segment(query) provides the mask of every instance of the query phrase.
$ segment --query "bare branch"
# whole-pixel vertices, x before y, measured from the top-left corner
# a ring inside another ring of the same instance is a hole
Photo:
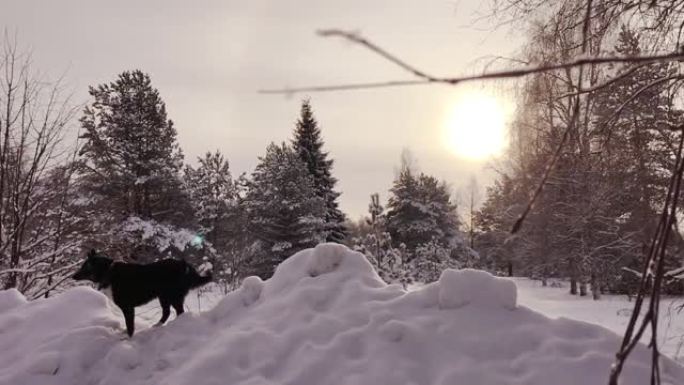
[[[409,64],[388,52],[374,43],[353,32],[336,29],[327,29],[325,30],[318,30],[317,35],[324,37],[340,37],[352,42],[363,46],[369,49],[375,53],[395,64],[419,78],[423,78],[429,81],[437,81],[437,78],[433,77]]]
[[[339,37],[361,46],[397,65],[420,79],[417,80],[397,80],[376,82],[358,83],[277,89],[268,89],[260,90],[259,93],[266,94],[289,94],[307,92],[322,92],[354,90],[432,84],[456,85],[462,83],[480,80],[497,79],[506,79],[523,77],[531,74],[548,72],[556,70],[574,68],[586,65],[596,65],[622,63],[645,64],[658,62],[679,61],[684,60],[684,52],[676,52],[638,56],[580,56],[566,62],[541,64],[515,69],[487,72],[476,75],[457,77],[437,77],[417,69],[374,43],[352,32],[331,29],[318,31],[318,34],[325,37]]]

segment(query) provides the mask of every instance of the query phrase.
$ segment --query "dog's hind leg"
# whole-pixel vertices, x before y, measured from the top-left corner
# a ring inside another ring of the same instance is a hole
[[[135,312],[133,307],[129,308],[122,308],[122,310],[125,320],[126,325],[127,333],[130,338],[133,334],[135,329],[134,319],[135,315]]]
[[[177,316],[181,315],[184,311],[184,300],[182,297],[179,299],[175,299],[172,303],[172,305],[176,313],[176,317]]]
[[[160,297],[159,300],[162,310],[162,316],[160,320],[155,326],[160,326],[164,324],[167,320],[170,315],[170,306],[171,308],[170,302],[166,299]]]

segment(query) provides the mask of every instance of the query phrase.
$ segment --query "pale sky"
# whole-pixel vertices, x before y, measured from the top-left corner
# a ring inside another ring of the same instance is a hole
[[[65,72],[77,102],[87,102],[87,86],[111,81],[123,70],[140,69],[148,73],[167,105],[168,116],[174,121],[187,162],[194,163],[197,156],[219,148],[228,158],[234,176],[251,171],[269,143],[290,140],[302,98],[309,97],[323,133],[325,148],[335,160],[334,175],[338,178],[342,209],[354,220],[366,212],[370,194],[378,191],[384,202],[403,148],[410,148],[421,170],[448,181],[456,193],[474,174],[483,185],[492,180],[493,171],[486,169],[487,161],[470,161],[457,156],[444,145],[444,123],[457,97],[482,87],[482,83],[458,87],[433,86],[306,94],[289,97],[257,94],[257,89],[383,80],[410,79],[410,75],[360,47],[339,40],[316,37],[315,30],[323,28],[354,30],[425,71],[438,75],[460,75],[481,72],[487,55],[512,55],[522,40],[508,29],[491,32],[483,22],[473,26],[480,1],[417,0],[273,1],[183,1],[0,0],[0,26],[17,35],[21,44],[32,49],[35,67],[55,76]]]

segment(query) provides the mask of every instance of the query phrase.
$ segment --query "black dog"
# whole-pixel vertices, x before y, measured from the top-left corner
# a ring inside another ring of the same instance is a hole
[[[172,305],[178,316],[184,312],[184,299],[189,290],[205,284],[212,280],[211,275],[203,276],[199,275],[196,270],[185,261],[169,259],[162,260],[145,265],[119,262],[97,254],[96,250],[91,250],[81,268],[71,277],[76,280],[89,280],[97,284],[99,290],[111,289],[112,301],[123,311],[128,335],[132,336],[134,332],[134,308],[158,298],[162,308],[162,316],[158,324],[164,324],[170,315],[170,309]]]

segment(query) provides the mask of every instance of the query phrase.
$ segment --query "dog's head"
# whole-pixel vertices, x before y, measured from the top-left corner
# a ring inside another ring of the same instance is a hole
[[[100,255],[93,249],[88,254],[86,259],[77,272],[71,277],[75,280],[88,280],[97,283],[101,283],[112,264],[113,260],[107,257]]]

